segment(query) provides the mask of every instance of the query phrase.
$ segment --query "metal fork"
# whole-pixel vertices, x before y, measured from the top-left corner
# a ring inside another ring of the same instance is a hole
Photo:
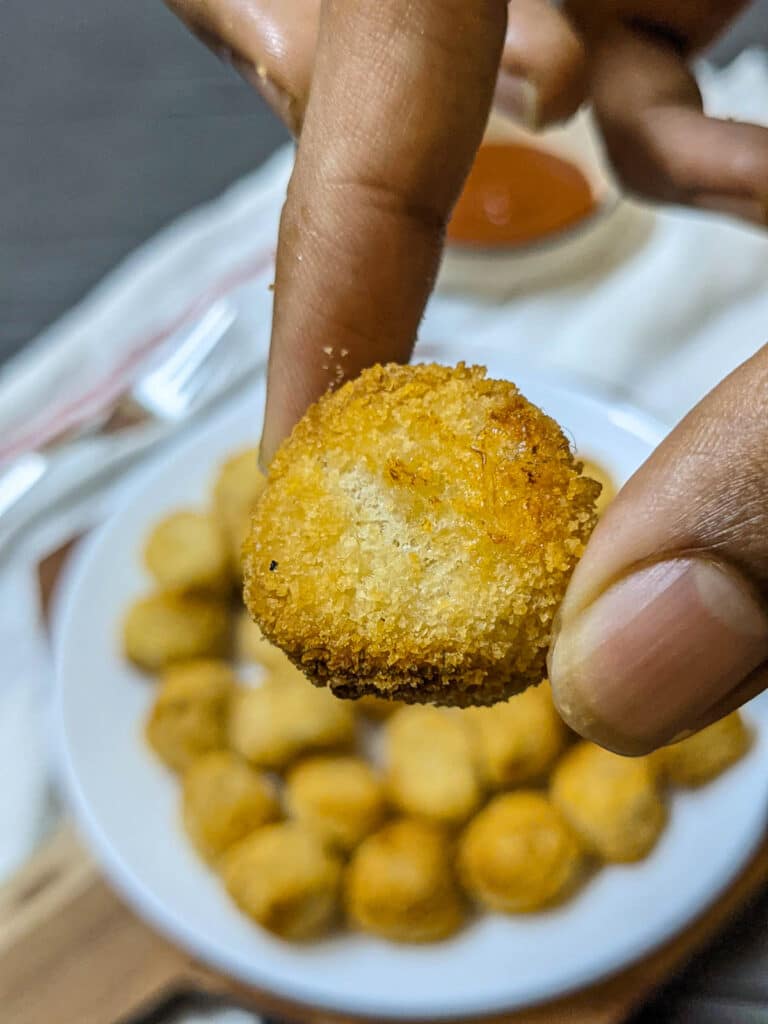
[[[110,474],[171,431],[172,427],[231,391],[241,378],[237,346],[226,343],[237,317],[235,306],[224,298],[212,304],[199,319],[174,331],[140,368],[132,383],[113,403],[73,430],[71,425],[49,439],[44,446],[16,458],[0,471],[0,556],[6,551],[10,542],[48,510]]]

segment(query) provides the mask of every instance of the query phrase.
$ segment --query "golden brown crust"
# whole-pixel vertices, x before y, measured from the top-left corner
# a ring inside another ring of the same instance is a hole
[[[501,789],[539,781],[551,767],[567,742],[567,728],[558,713],[552,700],[549,684],[545,681],[506,701],[490,707],[468,708],[463,714],[473,740],[480,773],[486,785],[491,788]]]
[[[307,757],[292,769],[287,780],[285,799],[289,815],[310,829],[332,847],[347,852],[355,848],[366,836],[379,827],[385,816],[386,808],[383,784],[369,763],[356,756],[326,756]]]
[[[127,610],[123,622],[123,647],[126,657],[140,668],[150,672],[158,672],[175,663],[201,658],[219,658],[227,655],[230,641],[230,616],[226,603],[217,597],[204,594],[157,592],[134,601]]]
[[[231,668],[226,662],[212,659],[199,659],[175,664],[167,668],[161,677],[145,727],[146,740],[158,756],[172,771],[184,771],[198,758],[207,753],[224,749],[227,744],[227,721],[231,703],[237,691],[237,680]]]
[[[342,872],[342,861],[324,846],[318,837],[293,821],[263,826],[229,849],[220,863],[223,881],[231,898],[242,911],[263,927],[286,939],[303,940],[319,936],[331,928],[339,908],[339,895]]]
[[[414,943],[438,941],[452,934],[460,928],[465,916],[465,908],[455,877],[452,846],[442,830],[423,822],[403,818],[389,824],[363,841],[353,855],[346,874],[345,893],[347,912],[352,922],[365,931],[393,941]]]
[[[752,737],[738,710],[679,742],[660,749],[652,756],[654,765],[664,781],[676,785],[688,787],[697,787],[712,780],[740,759],[749,749]]]
[[[196,849],[205,860],[213,862],[232,846],[260,827],[280,817],[280,807],[277,790],[270,778],[254,770],[229,750],[217,750],[203,755],[192,762],[184,773],[182,789],[182,820],[187,834]]]
[[[533,791],[521,790],[495,797],[469,824],[461,839],[459,849],[459,871],[466,890],[481,904],[491,909],[509,913],[528,913],[559,902],[571,892],[582,876],[583,854],[575,833],[543,794]]]
[[[462,705],[494,703],[541,681],[554,613],[594,523],[598,484],[581,476],[567,440],[557,424],[525,399],[512,383],[487,379],[483,367],[376,366],[315,404],[276,454],[245,545],[245,600],[267,637],[282,648],[316,685],[328,685],[339,696],[381,695],[405,701]]]
[[[566,753],[557,765],[551,779],[551,800],[579,836],[587,850],[609,862],[627,863],[643,859],[653,847],[664,829],[668,813],[657,787],[656,771],[651,758],[632,758],[619,755],[585,741],[577,744]]]
[[[445,709],[428,706],[403,706],[386,723],[384,730],[384,759],[386,767],[385,780],[390,801],[402,813],[449,827],[463,824],[481,803],[483,792],[470,730],[460,714]]]

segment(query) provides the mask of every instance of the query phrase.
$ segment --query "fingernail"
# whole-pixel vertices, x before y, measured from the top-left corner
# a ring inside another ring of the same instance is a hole
[[[723,195],[712,193],[700,193],[692,197],[691,203],[694,207],[724,214],[764,227],[768,226],[768,196],[760,197],[742,197]]]
[[[562,622],[550,658],[550,677],[555,697],[564,719],[579,733],[620,753],[639,754],[667,742],[697,721],[705,711],[730,692],[768,657],[768,614],[750,585],[734,571],[711,560],[683,557],[642,568],[615,584],[571,621]]]
[[[495,105],[498,110],[515,121],[521,126],[531,130],[537,128],[539,121],[539,102],[538,91],[535,85],[527,79],[512,75],[502,70],[498,76],[495,93]]]

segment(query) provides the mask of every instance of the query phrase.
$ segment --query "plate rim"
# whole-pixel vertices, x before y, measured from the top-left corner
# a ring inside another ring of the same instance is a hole
[[[65,567],[52,604],[52,635],[56,681],[53,705],[55,767],[77,825],[111,885],[123,896],[130,907],[167,938],[218,970],[299,1007],[333,1011],[363,1019],[460,1019],[497,1014],[543,1003],[600,982],[645,957],[669,941],[717,899],[743,868],[754,850],[760,832],[742,851],[741,857],[707,902],[683,908],[654,942],[640,942],[632,953],[605,958],[599,970],[563,970],[557,985],[512,1004],[500,996],[458,1009],[435,1001],[432,1007],[374,1008],[359,1000],[347,1000],[343,1004],[313,992],[310,985],[296,984],[291,989],[260,972],[258,965],[249,964],[249,978],[244,977],[239,954],[223,953],[183,919],[137,876],[93,813],[72,760],[64,714],[65,688],[62,681],[62,639],[79,590],[79,584],[113,520],[114,512],[77,547]],[[604,388],[592,381],[588,384],[578,375],[532,365],[520,370],[527,377],[542,378],[545,385],[572,392],[599,405],[617,424],[644,440],[661,440],[668,429],[658,420],[627,400],[620,391]],[[191,450],[202,436],[218,429],[264,389],[262,379],[255,386],[156,453],[121,482],[117,492],[126,503],[141,492],[158,468],[170,462],[175,454]],[[432,343],[423,347],[450,353],[455,347]],[[464,354],[482,360],[482,347],[474,347]],[[488,346],[485,350],[489,357],[503,358],[505,354]]]

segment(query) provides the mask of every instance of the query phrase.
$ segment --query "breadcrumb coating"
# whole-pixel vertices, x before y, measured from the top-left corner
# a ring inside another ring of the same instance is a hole
[[[511,382],[487,379],[484,367],[378,365],[316,402],[280,448],[270,468],[268,483],[258,502],[244,550],[246,604],[266,637],[281,647],[316,685],[327,685],[339,696],[379,695],[398,700],[462,706],[498,702],[542,680],[554,614],[596,519],[597,483],[581,476],[567,439],[555,421],[525,399]]]

